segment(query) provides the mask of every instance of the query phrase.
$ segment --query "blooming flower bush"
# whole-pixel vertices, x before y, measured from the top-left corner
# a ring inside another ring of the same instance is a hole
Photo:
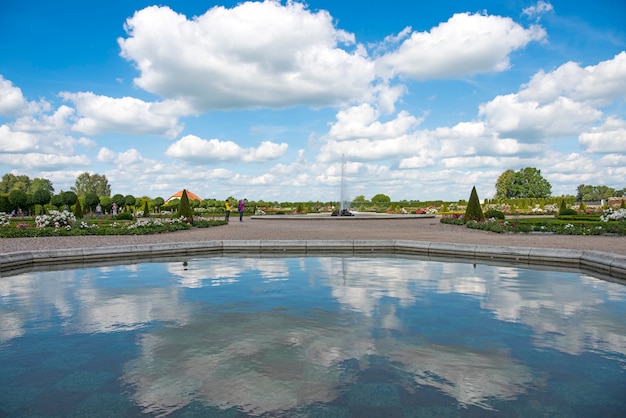
[[[10,224],[11,215],[3,212],[0,212],[0,226],[9,226]]]
[[[76,221],[75,215],[71,212],[65,210],[62,212],[54,210],[51,210],[48,215],[40,215],[35,218],[35,223],[38,228],[43,228],[47,227],[71,229]]]
[[[615,221],[625,221],[626,219],[626,209],[621,208],[617,210],[616,210],[612,208],[608,208],[600,218],[603,222],[607,222],[612,220]]]

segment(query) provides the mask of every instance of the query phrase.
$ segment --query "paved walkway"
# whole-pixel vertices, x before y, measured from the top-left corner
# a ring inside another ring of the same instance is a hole
[[[441,224],[437,218],[346,219],[329,217],[328,219],[258,219],[244,218],[244,223],[232,218],[229,225],[170,233],[138,236],[97,236],[75,237],[19,238],[0,239],[0,253],[46,249],[79,248],[146,244],[170,242],[174,243],[219,240],[406,240],[470,244],[512,246],[602,251],[626,256],[626,236],[581,236],[522,234],[499,234],[466,228],[462,226]]]

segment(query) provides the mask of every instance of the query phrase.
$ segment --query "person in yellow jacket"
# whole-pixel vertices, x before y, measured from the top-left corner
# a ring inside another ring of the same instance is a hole
[[[226,199],[225,204],[225,219],[228,223],[229,221],[229,220],[231,209],[231,204],[229,200],[230,199]]]

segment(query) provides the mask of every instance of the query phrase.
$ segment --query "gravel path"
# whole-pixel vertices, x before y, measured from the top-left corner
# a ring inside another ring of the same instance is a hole
[[[243,223],[235,219],[229,225],[152,235],[130,236],[47,237],[43,238],[12,238],[0,239],[0,253],[49,249],[95,247],[144,244],[168,242],[188,242],[218,240],[373,240],[405,240],[492,245],[593,250],[626,255],[626,236],[582,236],[519,234],[499,234],[466,228],[462,226],[441,224],[437,218],[378,219],[332,218],[326,219],[245,219]]]

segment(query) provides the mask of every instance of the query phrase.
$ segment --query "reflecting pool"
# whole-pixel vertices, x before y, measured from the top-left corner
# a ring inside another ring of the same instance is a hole
[[[218,417],[275,416],[295,417],[534,416],[623,416],[626,412],[626,287],[577,272],[563,272],[397,258],[316,257],[284,258],[214,258],[26,273],[0,278],[0,416],[214,416]]]

